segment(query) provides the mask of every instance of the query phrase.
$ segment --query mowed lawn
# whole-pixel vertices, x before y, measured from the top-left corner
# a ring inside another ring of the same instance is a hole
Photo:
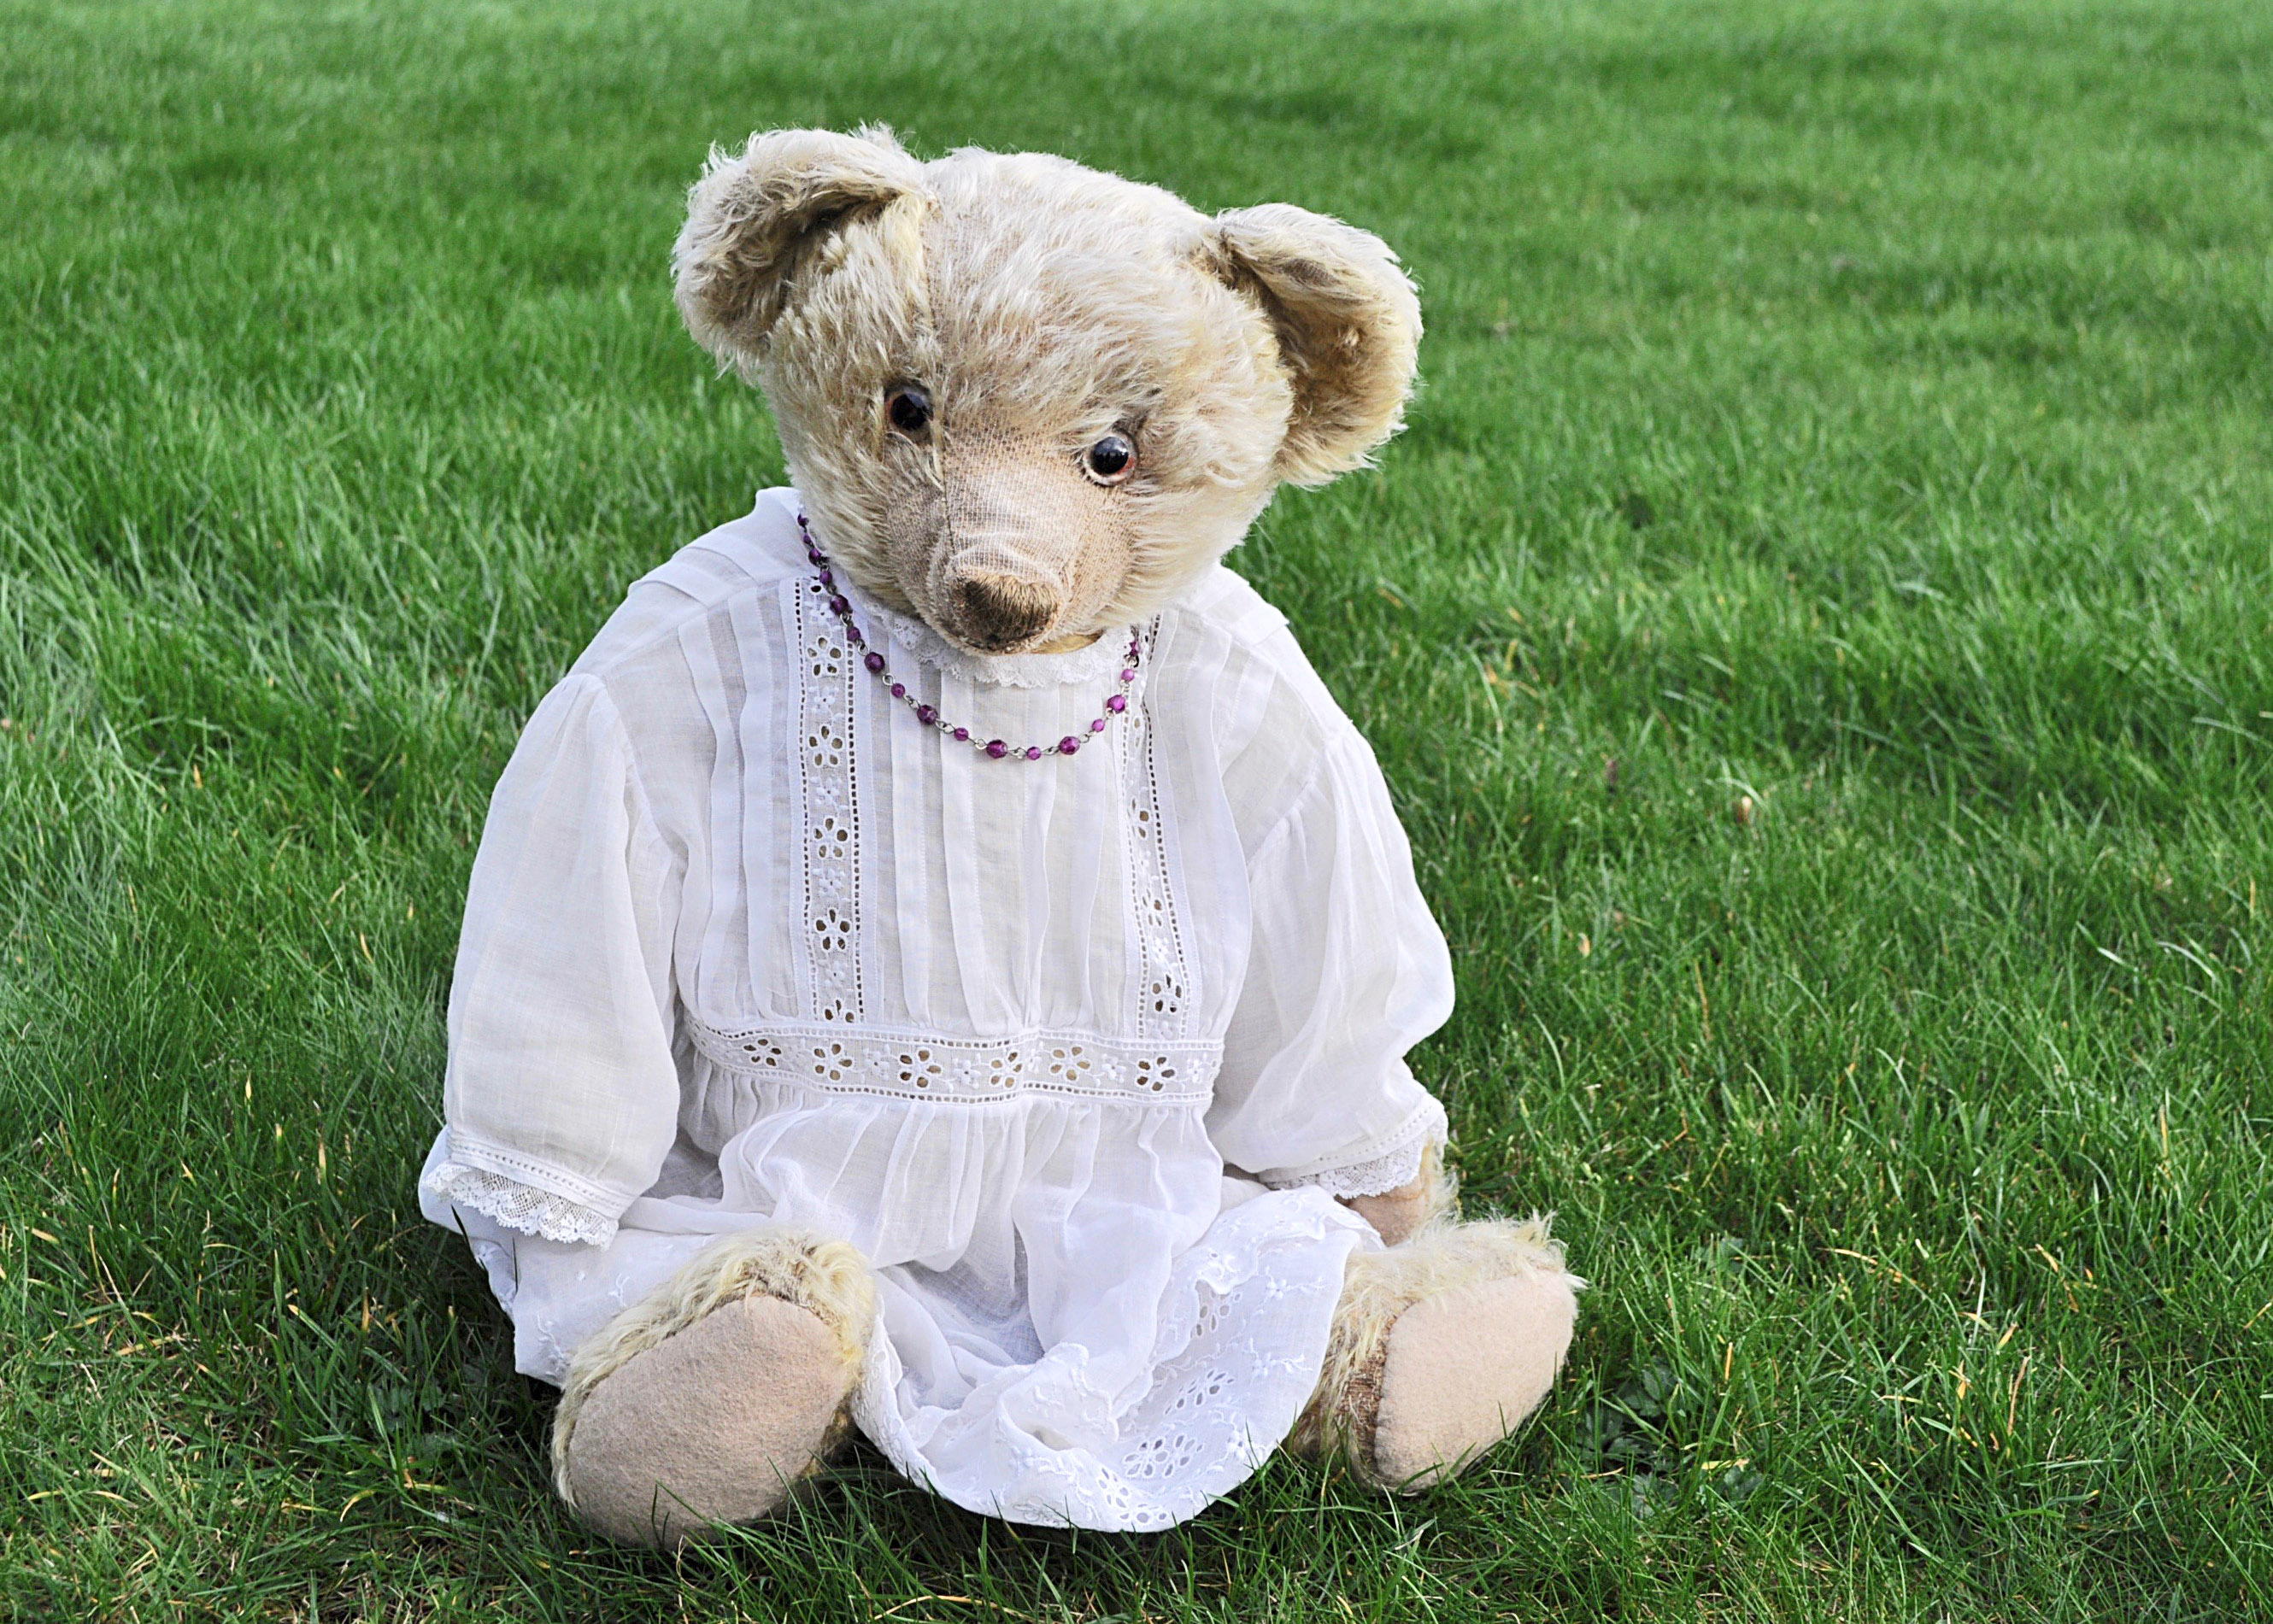
[[[968,4],[0,3],[0,1615],[42,1620],[1552,1620],[2232,1619],[2273,1609],[2273,12],[2259,4]],[[1207,208],[1289,198],[1382,232],[1423,287],[1425,393],[1377,472],[1280,499],[1234,562],[1280,604],[1383,759],[1459,966],[1459,1013],[1414,1059],[1450,1105],[1471,1209],[1553,1209],[1590,1291],[1565,1380],[1540,1419],[1458,1487],[1397,1502],[1283,1460],[1194,1523],[1152,1539],[1012,1529],[942,1507],[864,1455],[788,1518],[677,1562],[596,1548],[552,1504],[542,1461],[550,1398],[511,1373],[505,1326],[459,1242],[417,1219],[413,1174],[437,1122],[454,932],[487,794],[523,719],[634,578],[782,475],[763,404],[698,355],[671,311],[665,256],[705,146],[771,124],[890,122],[919,149],[1044,147],[1173,187]]]

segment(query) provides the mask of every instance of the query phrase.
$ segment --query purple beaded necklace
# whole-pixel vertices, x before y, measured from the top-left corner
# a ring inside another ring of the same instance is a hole
[[[862,655],[865,667],[886,684],[891,697],[907,706],[924,727],[932,728],[994,760],[1010,758],[1036,760],[1051,754],[1073,756],[1086,741],[1082,734],[1069,734],[1053,745],[1013,745],[1000,738],[979,741],[969,728],[950,723],[933,706],[920,701],[893,677],[883,654],[871,647]],[[806,514],[799,513],[798,521],[808,559],[817,572],[820,587],[828,594],[828,606],[841,624],[846,641],[855,648],[866,646],[866,637],[852,617],[851,603],[838,587],[829,558],[813,537]],[[1089,736],[1103,733],[1112,717],[1126,712],[1129,690],[1136,677],[1141,658],[1141,633],[1132,630],[1116,692],[1106,700],[1104,712],[1086,724]]]

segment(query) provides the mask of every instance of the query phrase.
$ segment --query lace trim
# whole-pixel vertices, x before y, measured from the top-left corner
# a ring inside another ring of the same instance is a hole
[[[1129,1042],[1080,1033],[1038,1031],[1004,1038],[951,1038],[814,1023],[776,1023],[726,1030],[687,1016],[685,1022],[697,1049],[714,1064],[736,1075],[798,1083],[830,1091],[956,1102],[997,1100],[1031,1091],[1152,1104],[1206,1102],[1221,1058],[1221,1044],[1205,1040]]]
[[[422,1182],[424,1188],[444,1201],[473,1209],[505,1229],[554,1241],[604,1246],[615,1239],[617,1221],[574,1201],[481,1169],[446,1161],[435,1167]]]
[[[1412,1144],[1365,1161],[1312,1174],[1277,1187],[1317,1186],[1337,1197],[1350,1198],[1384,1194],[1407,1186],[1419,1177],[1429,1141],[1423,1137]]]
[[[1127,638],[1109,632],[1084,647],[1057,654],[978,655],[955,647],[925,622],[891,610],[856,588],[848,594],[859,607],[863,623],[881,625],[898,645],[920,663],[978,685],[1018,688],[1046,688],[1100,680],[1118,670]]]
[[[1263,1175],[1263,1182],[1273,1188],[1317,1187],[1336,1197],[1347,1198],[1384,1194],[1402,1188],[1419,1177],[1429,1146],[1444,1139],[1444,1122],[1439,1111],[1423,1111],[1399,1135],[1391,1147],[1366,1159],[1291,1178]]]

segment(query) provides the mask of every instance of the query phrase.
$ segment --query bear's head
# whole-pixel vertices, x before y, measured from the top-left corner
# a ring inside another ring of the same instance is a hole
[[[851,580],[970,652],[997,654],[1072,647],[1158,609],[1235,543],[1282,480],[1313,485],[1357,466],[1401,423],[1422,326],[1413,288],[1379,238],[1331,219],[1277,204],[1205,217],[1168,193],[1049,156],[963,150],[924,164],[881,130],[785,131],[754,136],[739,155],[713,154],[674,251],[678,302],[696,340],[764,388],[816,535]]]

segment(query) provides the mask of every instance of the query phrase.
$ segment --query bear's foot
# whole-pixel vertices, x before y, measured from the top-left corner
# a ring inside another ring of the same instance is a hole
[[[1373,1446],[1373,1475],[1385,1486],[1417,1490],[1455,1474],[1512,1432],[1540,1405],[1550,1388],[1572,1336],[1576,1298],[1566,1276],[1532,1271],[1425,1298],[1399,1315],[1391,1328],[1380,1375]]]
[[[1298,1426],[1293,1443],[1314,1453],[1339,1452],[1360,1478],[1387,1489],[1414,1493],[1464,1471],[1531,1415],[1549,1392],[1572,1337],[1579,1287],[1542,1220],[1529,1223],[1438,1224],[1398,1246],[1352,1257],[1318,1390]]]
[[[874,1287],[864,1261],[851,1246],[797,1231],[768,1229],[724,1239],[577,1350],[554,1426],[553,1456],[557,1486],[565,1501],[593,1531],[620,1544],[672,1547],[716,1524],[751,1522],[779,1508],[794,1486],[817,1471],[843,1436],[874,1308]]]

